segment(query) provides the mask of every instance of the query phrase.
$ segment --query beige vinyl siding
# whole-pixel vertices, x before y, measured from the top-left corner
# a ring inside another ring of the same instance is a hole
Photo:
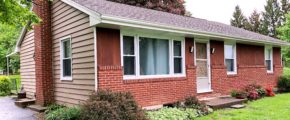
[[[94,35],[93,28],[89,26],[89,16],[86,14],[58,0],[54,0],[52,8],[52,23],[53,45],[53,69],[54,89],[55,93],[54,94],[56,103],[65,105],[70,106],[78,104],[88,99],[89,95],[93,92],[95,88],[95,84],[94,61]],[[67,36],[71,36],[72,44],[72,81],[60,81],[60,70],[60,39]]]
[[[35,92],[36,88],[35,78],[35,69],[34,52],[34,31],[28,31],[25,35],[25,36],[22,43],[20,47],[20,67],[21,83],[25,90],[28,98],[35,98]]]

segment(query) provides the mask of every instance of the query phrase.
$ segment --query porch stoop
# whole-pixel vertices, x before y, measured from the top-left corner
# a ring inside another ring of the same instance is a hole
[[[32,110],[32,111],[39,112],[39,113],[44,112],[47,108],[40,105],[38,105],[32,104],[34,105],[30,105],[26,107]]]
[[[238,99],[228,96],[222,96],[224,97],[220,97],[204,100],[200,100],[204,102],[209,106],[215,110],[220,109],[227,108],[231,108],[231,106],[236,105],[242,104],[247,102],[247,99]]]
[[[25,108],[29,105],[35,104],[35,99],[24,98],[22,99],[18,99],[15,101],[15,105],[22,108]]]

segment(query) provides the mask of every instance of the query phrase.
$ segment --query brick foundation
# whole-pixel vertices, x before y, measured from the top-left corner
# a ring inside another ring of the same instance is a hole
[[[145,107],[146,106],[150,106],[163,104],[170,103],[183,99],[187,96],[194,95],[196,95],[196,85],[195,78],[196,80],[195,71],[195,67],[192,67],[188,66],[186,72],[187,72],[187,76],[186,77],[174,78],[163,78],[153,79],[131,80],[123,80],[123,71],[121,66],[103,66],[98,68],[98,72],[99,76],[98,75],[99,85],[99,89],[110,89],[114,91],[130,91],[141,106]]]

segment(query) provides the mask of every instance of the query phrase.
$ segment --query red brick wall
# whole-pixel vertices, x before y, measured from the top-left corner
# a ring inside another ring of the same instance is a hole
[[[174,78],[147,79],[123,80],[123,69],[121,65],[120,60],[115,62],[98,62],[98,89],[111,89],[114,91],[130,91],[141,106],[150,106],[171,103],[184,98],[189,95],[197,95],[196,90],[196,69],[194,65],[194,54],[189,52],[191,47],[195,45],[192,38],[186,38],[185,44],[186,68],[186,77]],[[274,74],[267,74],[265,65],[264,64],[264,47],[254,46],[249,45],[237,44],[238,70],[238,74],[233,76],[228,76],[226,72],[226,68],[224,64],[224,43],[220,41],[210,41],[211,48],[215,48],[215,53],[211,54],[212,80],[212,87],[214,91],[213,93],[217,93],[228,94],[233,89],[237,89],[254,82],[266,86],[269,84],[272,86],[276,84],[275,80],[281,72],[281,67],[275,67]],[[102,44],[99,41],[105,41],[111,45],[120,45],[120,37],[113,37],[116,36],[120,36],[119,30],[103,29],[98,28],[97,36],[101,36],[98,34],[105,34],[106,37],[98,37],[98,51],[99,50],[110,48],[108,44]],[[116,49],[108,52],[120,57],[119,50]],[[274,50],[274,57],[277,57],[276,53],[280,55],[280,51],[278,48]],[[278,65],[278,58],[274,58],[274,63]],[[103,52],[98,52],[98,57],[102,56]],[[250,61],[254,58],[254,63]],[[203,95],[211,95],[209,94],[200,94]],[[107,59],[111,59],[108,56]],[[97,58],[99,59],[105,59],[103,58]]]
[[[35,59],[36,79],[36,103],[41,105],[45,105],[49,104],[53,102],[53,95],[52,64],[52,45],[51,24],[51,6],[48,0],[35,0],[36,5],[35,6],[33,10],[42,20],[42,21],[39,25],[35,25],[34,27],[35,52]]]
[[[237,44],[237,65],[238,69],[237,71],[237,75],[227,75],[226,68],[224,64],[224,58],[219,51],[223,51],[224,47],[223,42],[211,41],[211,47],[216,47],[216,53],[211,54],[212,78],[212,88],[215,93],[229,94],[233,89],[242,89],[246,85],[254,83],[261,85],[265,87],[270,86],[275,86],[278,78],[282,72],[281,62],[279,62],[281,59],[280,52],[280,48],[273,48],[274,66],[274,74],[268,74],[266,68],[264,60],[264,46],[257,46],[241,44]]]
[[[190,47],[194,45],[193,38],[186,38],[186,44],[187,42],[186,49],[186,59],[186,72],[187,76],[178,78],[147,79],[137,80],[123,80],[123,69],[120,63],[120,59],[117,63],[113,62],[98,62],[98,89],[110,89],[114,91],[130,91],[141,106],[150,106],[157,105],[174,102],[178,100],[183,99],[187,96],[196,94],[196,82],[195,67],[193,66],[194,62],[194,57],[193,53],[190,53]],[[120,45],[120,32],[115,30],[105,29],[98,28],[97,35],[98,36],[101,34],[105,34],[106,37],[98,37],[98,46],[98,50],[108,49],[109,45],[100,44],[101,42],[107,41],[106,43],[110,43],[110,45]],[[112,51],[114,53],[120,53],[120,49]],[[102,52],[98,52],[98,57],[102,56]],[[117,35],[119,37],[113,37]],[[120,58],[120,55],[116,56]],[[99,60],[104,58],[98,58]],[[111,53],[110,52],[105,54]]]

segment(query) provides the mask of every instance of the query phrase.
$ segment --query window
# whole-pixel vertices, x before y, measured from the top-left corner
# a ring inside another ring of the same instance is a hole
[[[71,49],[71,38],[69,37],[67,37],[61,40],[61,80],[72,80],[72,66]]]
[[[183,75],[184,73],[184,52],[183,50],[184,46],[182,40],[173,40],[165,38],[153,38],[149,37],[124,35],[122,38],[122,62],[124,70],[124,77],[129,78],[127,79],[133,78],[133,79],[137,77],[140,78],[171,76],[179,76],[176,74]]]
[[[265,65],[266,63],[267,72],[273,72],[272,57],[272,47],[265,47]]]
[[[135,75],[135,53],[134,42],[135,44],[134,40],[134,37],[130,36],[124,36],[123,39],[123,52],[124,68],[124,75]]]
[[[174,73],[176,74],[180,73],[181,75],[182,71],[182,42],[180,41],[174,41],[173,44],[174,48],[173,46],[174,50]]]
[[[227,73],[230,74],[236,74],[237,70],[236,65],[236,52],[235,48],[236,49],[234,44],[226,44],[225,46],[224,44],[225,59],[225,64],[227,69]]]

